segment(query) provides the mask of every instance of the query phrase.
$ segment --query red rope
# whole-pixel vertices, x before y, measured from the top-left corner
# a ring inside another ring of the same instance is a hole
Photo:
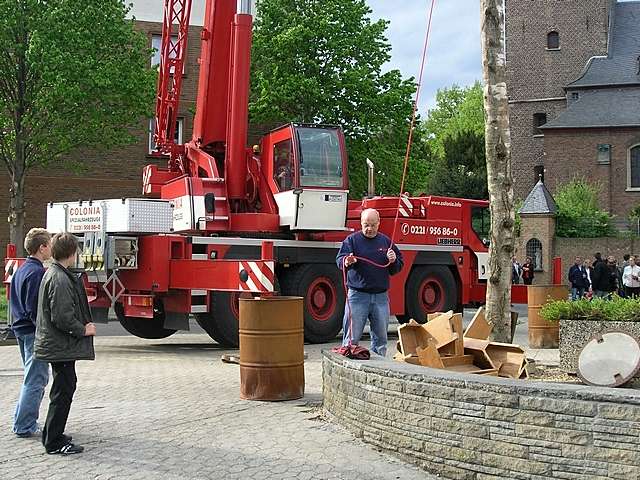
[[[431,5],[428,18],[427,30],[423,47],[421,64],[420,69],[413,109],[404,161],[403,171],[398,202],[398,208],[397,208],[393,226],[392,239],[392,243],[395,243],[397,228],[398,217],[405,185],[408,164],[413,138],[413,132],[417,115],[417,111],[420,95],[424,69],[426,62],[429,41],[435,0],[431,0]]]

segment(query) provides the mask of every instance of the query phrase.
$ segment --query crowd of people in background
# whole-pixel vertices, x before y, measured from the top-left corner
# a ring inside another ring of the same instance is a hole
[[[573,301],[582,298],[611,298],[612,295],[616,294],[622,297],[634,297],[640,295],[640,267],[636,263],[636,256],[625,254],[622,263],[618,262],[614,255],[610,255],[605,258],[599,252],[594,254],[594,261],[576,255],[574,263],[569,269],[568,278],[571,288],[571,297]]]
[[[526,257],[525,262],[521,265],[518,261],[516,256],[512,256],[512,284],[520,284],[522,279],[522,283],[526,285],[531,285],[533,282],[535,274],[534,275],[535,265],[531,256]]]
[[[615,256],[610,255],[605,258],[598,252],[594,254],[593,259],[576,256],[573,264],[568,270],[568,278],[571,288],[571,299],[576,300],[582,298],[610,298],[615,294],[621,297],[633,297],[640,296],[640,256],[625,254],[622,263],[618,262]],[[531,257],[526,257],[525,262],[520,265],[516,256],[512,256],[512,284],[519,284],[532,285],[534,278],[535,265]]]

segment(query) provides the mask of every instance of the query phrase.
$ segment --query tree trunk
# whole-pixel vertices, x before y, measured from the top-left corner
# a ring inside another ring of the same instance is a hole
[[[15,170],[10,177],[11,183],[9,187],[9,196],[10,198],[8,216],[10,239],[10,243],[16,244],[18,256],[20,257],[24,256],[23,246],[24,240],[25,206],[24,190],[25,182],[24,159],[21,163],[20,158],[16,158]],[[16,157],[20,149],[17,148]]]
[[[511,258],[514,250],[514,226],[515,222],[514,209],[513,182],[511,168],[510,135],[506,78],[505,25],[505,0],[481,0],[481,30],[483,65],[485,124],[485,140],[488,188],[490,204],[491,222],[489,257],[489,279],[487,284],[486,305],[486,318],[493,326],[493,338],[498,341],[510,341]]]

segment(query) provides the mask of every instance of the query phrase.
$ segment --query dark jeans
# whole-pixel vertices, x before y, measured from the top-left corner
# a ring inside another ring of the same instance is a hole
[[[53,381],[50,393],[50,403],[45,423],[42,434],[42,441],[44,446],[47,451],[52,451],[62,447],[67,443],[64,436],[64,432],[77,382],[77,378],[75,370],[75,362],[52,362]]]
[[[531,278],[526,278],[522,280],[525,285],[532,285],[532,283],[533,279]]]
[[[625,293],[628,298],[640,296],[640,287],[625,287]]]

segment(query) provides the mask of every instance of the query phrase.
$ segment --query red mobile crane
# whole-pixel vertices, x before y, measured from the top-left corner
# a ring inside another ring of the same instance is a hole
[[[488,202],[435,196],[370,197],[360,201],[348,201],[347,153],[341,128],[323,125],[288,124],[266,133],[257,149],[246,148],[252,19],[249,1],[207,0],[201,39],[199,83],[192,139],[184,145],[174,141],[192,0],[165,0],[156,115],[155,139],[159,153],[170,156],[166,169],[150,164],[143,169],[143,199],[129,199],[52,203],[47,206],[47,228],[53,232],[63,230],[78,234],[83,245],[78,265],[86,271],[85,282],[96,321],[106,321],[109,307],[113,306],[120,322],[130,333],[145,338],[162,338],[187,327],[191,313],[212,338],[224,345],[238,345],[238,297],[280,290],[283,294],[304,296],[305,336],[309,342],[332,341],[341,328],[345,296],[335,257],[341,241],[352,231],[359,229],[359,215],[363,208],[376,208],[381,214],[381,231],[395,239],[405,258],[405,269],[391,280],[390,296],[391,310],[402,322],[412,317],[423,321],[428,313],[484,301],[489,220]],[[17,261],[8,249],[8,264]]]

